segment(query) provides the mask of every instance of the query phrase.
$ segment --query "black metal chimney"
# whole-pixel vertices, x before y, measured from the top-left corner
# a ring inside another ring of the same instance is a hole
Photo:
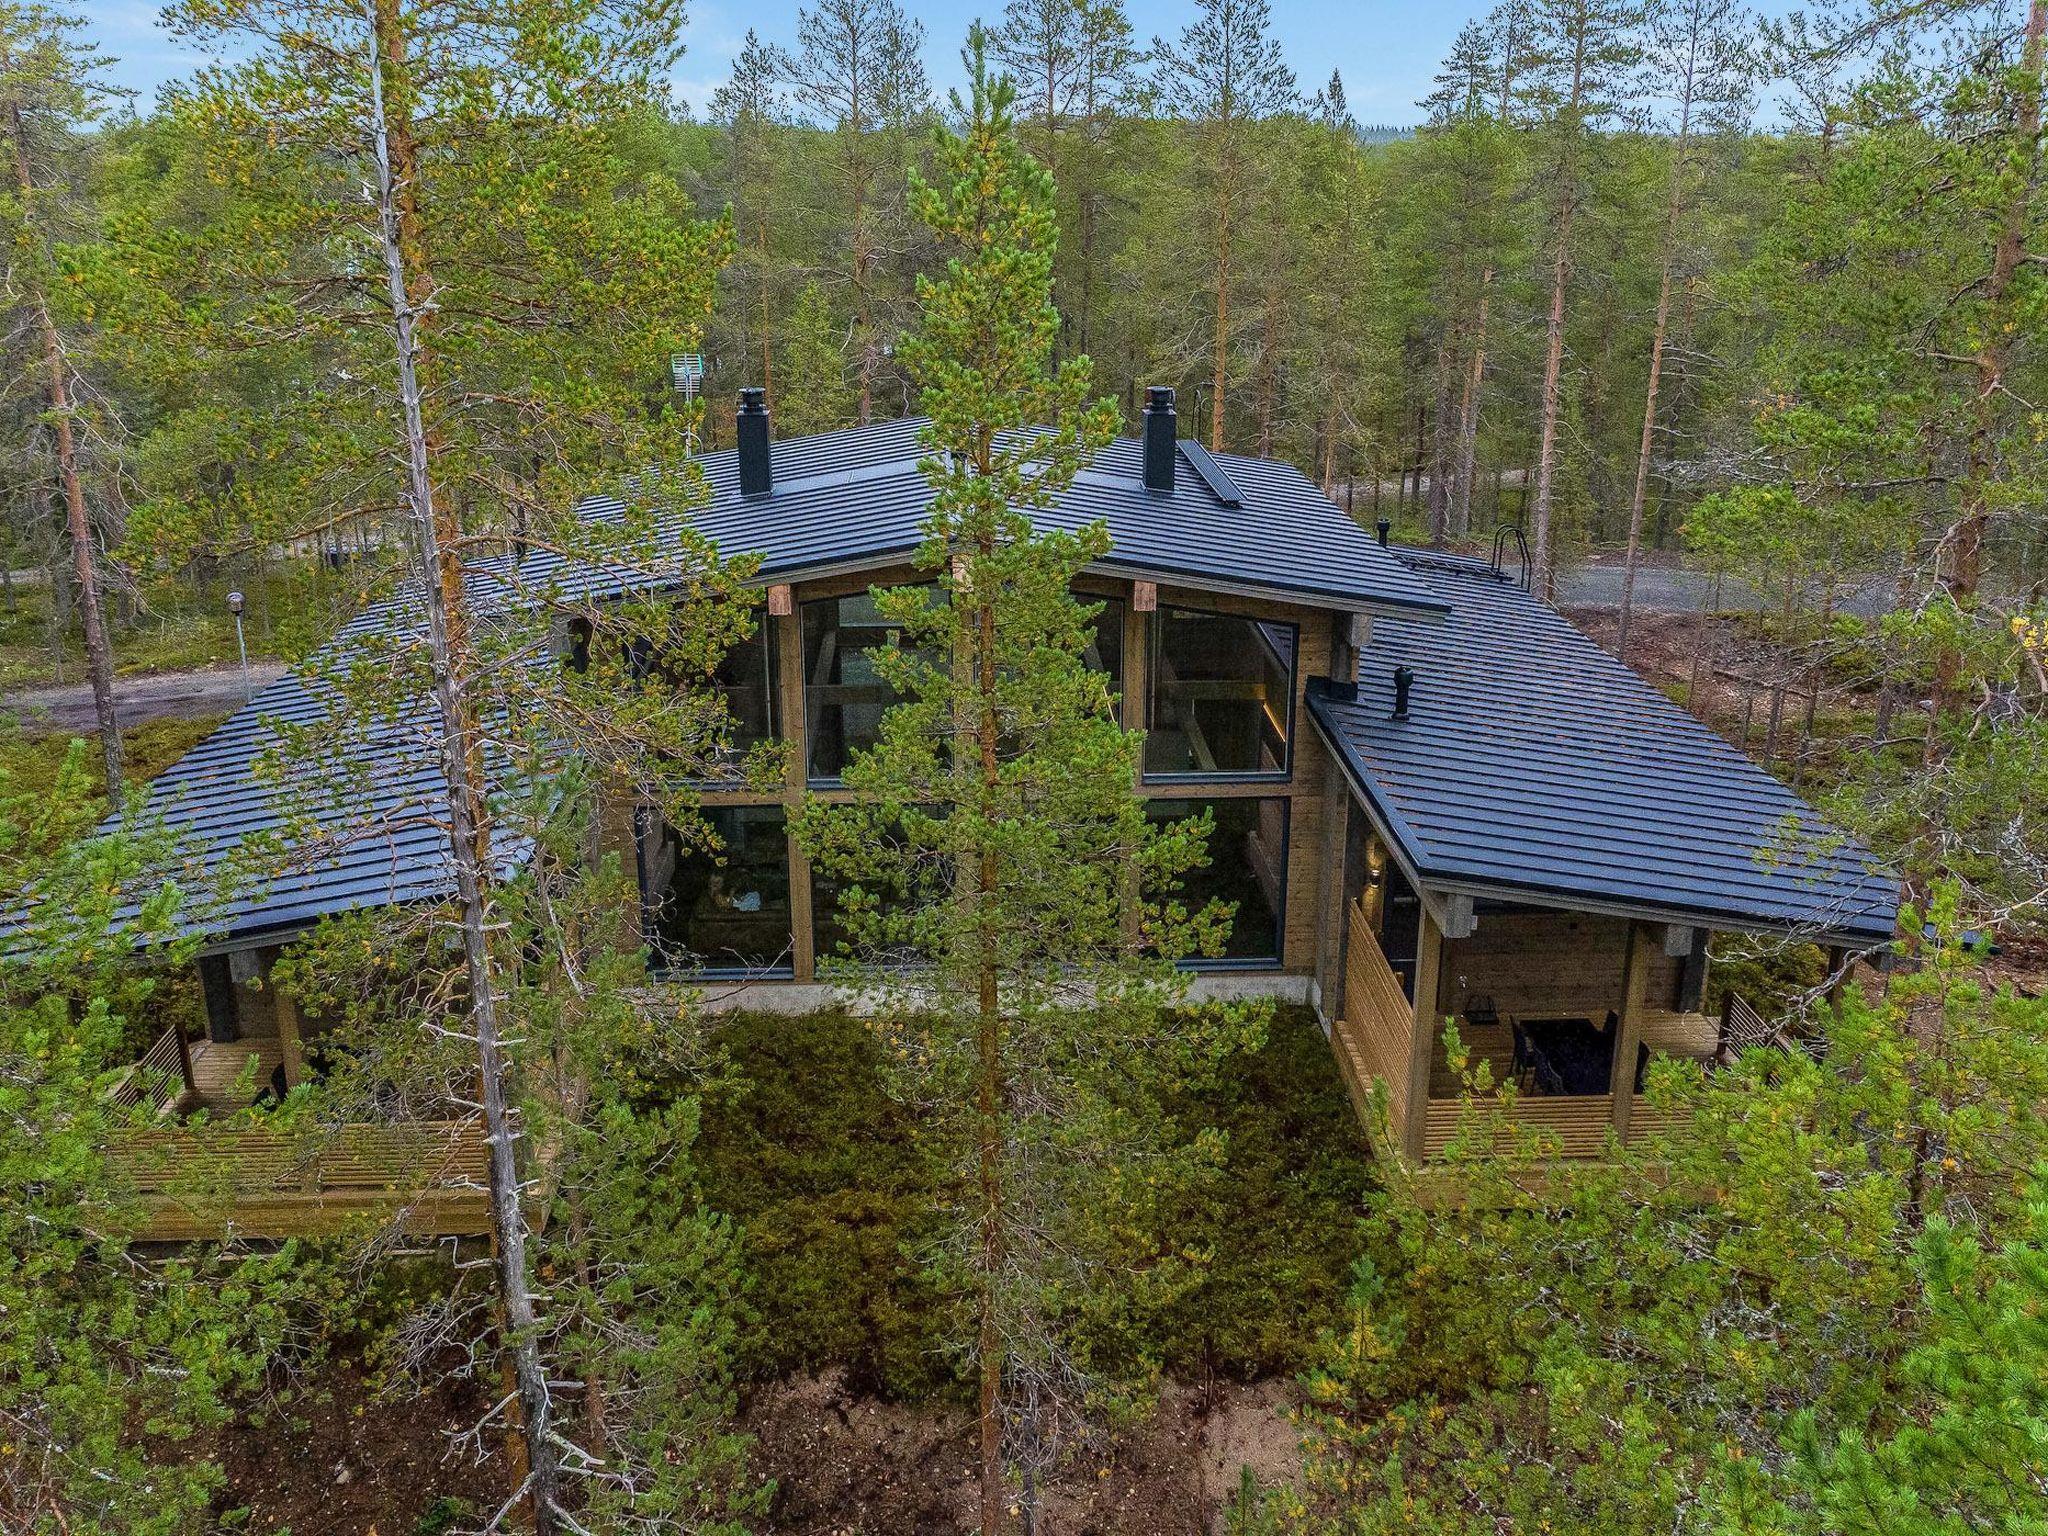
[[[1411,668],[1404,664],[1396,667],[1393,673],[1393,678],[1395,693],[1394,706],[1391,718],[1397,721],[1404,721],[1408,718],[1410,697],[1415,674]]]
[[[1376,522],[1377,537],[1379,545],[1384,548],[1389,546],[1391,523],[1389,519],[1382,517]]]
[[[770,419],[764,388],[753,387],[740,390],[736,426],[740,489],[743,496],[756,496],[768,493],[772,485],[770,441]]]
[[[1177,417],[1174,404],[1175,392],[1171,387],[1154,386],[1147,389],[1147,402],[1143,414],[1143,484],[1147,490],[1170,493],[1174,489],[1177,449]]]

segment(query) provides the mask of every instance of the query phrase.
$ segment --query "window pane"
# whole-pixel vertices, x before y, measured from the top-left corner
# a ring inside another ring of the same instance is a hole
[[[839,778],[854,752],[872,748],[879,739],[882,716],[897,696],[876,672],[872,653],[898,645],[902,631],[879,614],[872,595],[863,591],[846,597],[805,603],[802,612],[806,691],[807,777],[827,780]]]
[[[1207,845],[1207,864],[1183,874],[1179,899],[1193,912],[1215,899],[1237,905],[1222,956],[1193,957],[1193,962],[1280,962],[1284,919],[1289,802],[1283,799],[1230,799],[1205,802],[1178,800],[1149,802],[1148,816],[1167,823],[1209,810],[1214,819]]]
[[[1146,772],[1153,775],[1284,774],[1288,768],[1288,736],[1295,669],[1295,626],[1161,606],[1154,618],[1152,698],[1145,761]]]
[[[756,745],[774,737],[774,672],[771,623],[764,607],[754,612],[752,633],[730,646],[708,678],[702,671],[692,671],[670,656],[642,663],[647,676],[678,692],[709,688],[723,699],[731,723],[726,745],[732,757],[741,758]]]
[[[724,698],[731,721],[731,745],[739,755],[774,737],[774,669],[771,638],[773,626],[764,608],[755,612],[753,633],[729,649],[714,676],[714,684]]]
[[[659,894],[649,899],[658,965],[665,970],[788,971],[791,966],[791,909],[784,814],[780,807],[708,807],[701,813],[724,846],[716,851],[680,846],[672,829],[664,828],[661,842],[644,850],[650,883]]]
[[[821,965],[856,960],[865,964],[910,965],[923,959],[892,937],[885,948],[870,924],[863,922],[857,928],[843,918],[840,906],[842,882],[814,869],[812,885],[814,954]],[[902,874],[902,882],[872,879],[856,882],[867,896],[876,898],[883,914],[914,912],[943,898],[951,885],[945,869],[934,863],[913,873],[892,868],[891,875]]]
[[[1121,699],[1123,684],[1123,652],[1125,621],[1125,604],[1118,598],[1098,598],[1088,593],[1077,593],[1077,597],[1085,603],[1099,604],[1100,610],[1095,620],[1090,641],[1084,652],[1084,659],[1091,668],[1106,674],[1111,694]]]

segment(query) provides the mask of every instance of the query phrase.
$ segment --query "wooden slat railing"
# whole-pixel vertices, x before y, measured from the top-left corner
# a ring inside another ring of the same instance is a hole
[[[107,1102],[116,1109],[128,1109],[146,1102],[154,1114],[161,1115],[178,1101],[190,1086],[181,1025],[173,1025],[162,1032],[140,1059],[123,1074],[107,1096]]]
[[[1506,1112],[1483,1099],[1470,1100],[1474,1116],[1494,1116],[1493,1151],[1511,1152],[1526,1133],[1535,1132],[1550,1155],[1568,1158],[1593,1158],[1606,1151],[1607,1134],[1613,1123],[1614,1103],[1611,1095],[1535,1095],[1518,1097]],[[1439,1159],[1462,1127],[1467,1100],[1431,1099],[1424,1134],[1424,1159]],[[1674,1120],[1668,1111],[1653,1108],[1638,1095],[1631,1109],[1628,1141],[1634,1142],[1667,1130]],[[1475,1120],[1474,1125],[1487,1125],[1487,1120]]]
[[[1750,1048],[1770,1046],[1777,1041],[1776,1031],[1744,997],[1732,990],[1726,994],[1720,1026],[1717,1054],[1721,1060],[1728,1061]]]
[[[1357,902],[1348,908],[1348,939],[1343,1014],[1335,1026],[1338,1061],[1359,1111],[1364,1114],[1373,1079],[1385,1082],[1392,1141],[1398,1148],[1407,1122],[1409,1066],[1414,1026],[1413,1009]]]
[[[114,1157],[146,1214],[138,1240],[184,1241],[225,1236],[280,1238],[329,1234],[368,1216],[397,1219],[414,1236],[480,1234],[488,1229],[487,1152],[480,1127],[469,1121],[427,1121],[405,1124],[351,1125],[302,1137],[261,1129],[148,1130],[125,1136]]]

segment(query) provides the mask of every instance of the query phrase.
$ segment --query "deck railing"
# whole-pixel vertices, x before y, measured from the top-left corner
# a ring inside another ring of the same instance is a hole
[[[154,1115],[161,1115],[178,1102],[190,1086],[190,1073],[182,1027],[175,1024],[162,1032],[138,1061],[124,1072],[107,1095],[107,1102],[116,1109],[127,1109],[146,1102]]]
[[[1359,905],[1353,901],[1348,910],[1349,936],[1346,958],[1343,1015],[1334,1025],[1339,1065],[1361,1116],[1367,1112],[1371,1082],[1375,1079],[1385,1083],[1390,1136],[1394,1145],[1399,1147],[1408,1118],[1409,1067],[1414,1029],[1413,1009]]]
[[[467,1120],[345,1126],[299,1136],[273,1130],[212,1128],[137,1131],[125,1137],[114,1157],[145,1214],[139,1240],[184,1241],[228,1235],[272,1239],[332,1233],[365,1218],[396,1219],[414,1236],[480,1234],[488,1229],[487,1151],[479,1125]]]

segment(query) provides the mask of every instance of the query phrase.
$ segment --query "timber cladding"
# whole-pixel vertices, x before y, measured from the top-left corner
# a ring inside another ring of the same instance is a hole
[[[1445,942],[1438,998],[1439,1013],[1463,1016],[1474,1003],[1488,1003],[1502,1015],[1532,1017],[1551,1015],[1588,1017],[1597,1024],[1609,1011],[1622,1009],[1630,925],[1624,918],[1546,910],[1482,912],[1472,936]],[[1681,962],[1652,947],[1647,955],[1646,996],[1653,1007],[1670,1007],[1676,1002]]]

